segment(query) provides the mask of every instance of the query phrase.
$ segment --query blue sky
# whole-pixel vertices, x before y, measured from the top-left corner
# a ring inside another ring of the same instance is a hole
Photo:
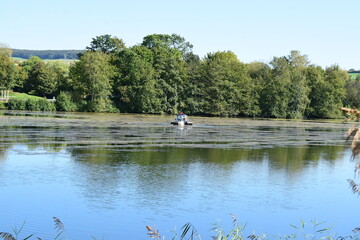
[[[0,0],[0,42],[8,44],[11,48],[30,49],[84,49],[91,41],[93,37],[108,33],[123,39],[127,46],[131,46],[141,43],[144,36],[155,33],[164,34],[177,33],[194,45],[194,52],[203,58],[209,52],[230,50],[234,52],[243,63],[255,61],[269,62],[273,57],[287,56],[291,50],[298,50],[309,57],[311,63],[325,67],[337,64],[344,69],[360,69],[360,35],[359,26],[360,0],[354,0],[246,0],[184,0],[180,1],[160,0],[134,0],[130,1],[114,0]]]

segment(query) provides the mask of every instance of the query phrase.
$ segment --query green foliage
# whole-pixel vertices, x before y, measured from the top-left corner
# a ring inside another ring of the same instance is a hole
[[[22,99],[10,99],[7,103],[6,105],[8,110],[20,110],[39,111],[55,111],[56,109],[54,103],[51,102],[45,99],[38,99],[30,98],[26,100]]]
[[[93,38],[91,42],[89,47],[86,47],[87,50],[94,51],[99,51],[103,53],[115,53],[119,51],[120,51],[126,47],[122,39],[120,39],[116,37],[112,37],[111,35],[107,34],[105,35],[98,36],[94,38]]]
[[[75,98],[79,100],[79,101],[85,97],[88,101],[84,110],[89,111],[101,112],[105,112],[110,101],[109,96],[111,95],[111,91],[113,82],[114,70],[113,66],[110,64],[110,60],[109,56],[104,53],[100,52],[85,52],[81,57],[79,62],[76,62],[75,65],[70,68],[70,77],[74,83],[73,85]]]
[[[54,103],[49,101],[45,99],[36,99],[38,100],[33,99],[29,99],[27,100],[26,101],[26,110],[35,111],[55,111],[56,109],[55,105]]]
[[[216,224],[212,229],[215,235],[212,238],[215,240],[244,240],[246,239],[243,233],[243,231],[245,228],[245,226],[238,223],[238,222],[235,216],[233,214],[233,228],[227,233],[225,232],[223,228],[220,224]],[[255,236],[255,239],[261,239],[257,236]],[[250,238],[252,237],[247,237]]]
[[[61,92],[57,97],[55,102],[56,110],[61,111],[63,111],[72,112],[77,110],[76,104],[72,101],[72,98],[70,94],[65,92]]]
[[[202,69],[202,77],[201,81],[204,83],[204,87],[202,95],[205,99],[204,104],[204,110],[206,114],[225,116],[251,115],[255,108],[254,105],[257,99],[252,98],[253,87],[251,83],[251,80],[247,72],[245,65],[239,61],[234,53],[230,52],[215,52],[217,53],[208,54],[204,61]]]
[[[140,55],[143,51],[137,53],[131,49],[127,49],[120,52],[115,56],[114,64],[119,71],[114,86],[114,90],[116,97],[116,101],[122,112],[148,113],[152,113],[156,112],[157,92],[156,94],[154,75],[154,70],[151,64],[144,58]]]
[[[298,226],[294,225],[290,225],[300,233],[298,234],[285,235],[284,238],[288,240],[289,239],[296,239],[299,237],[303,239],[312,240],[320,240],[324,239],[333,240],[337,239],[336,233],[335,235],[330,232],[331,228],[332,227],[324,226],[323,227],[324,223],[322,222],[318,222],[315,220],[311,220],[310,223],[309,228],[307,223],[300,219],[300,225]]]
[[[180,35],[174,34],[170,35],[166,34],[153,34],[151,35],[145,36],[141,45],[151,49],[159,47],[162,48],[166,48],[175,50],[180,52],[182,56],[184,56],[188,53],[192,52],[193,45],[188,42],[182,37]]]
[[[10,53],[5,49],[4,48],[0,48],[0,87],[8,89],[12,89],[17,83],[21,77],[20,69],[18,68],[9,55]]]
[[[7,109],[12,110],[26,110],[26,100],[20,99],[11,99],[6,103]]]
[[[183,98],[180,97],[183,95],[184,87],[184,82],[186,78],[186,74],[185,61],[181,59],[181,55],[173,54],[173,51],[166,48],[156,47],[151,49],[154,56],[154,60],[153,67],[155,71],[155,75],[156,87],[158,95],[159,103],[157,106],[157,112],[164,113],[176,113],[180,111],[183,104]]]
[[[269,64],[259,62],[243,64],[232,51],[209,53],[202,59],[191,51],[193,46],[178,34],[153,34],[144,37],[142,44],[126,48],[122,39],[106,34],[93,38],[86,51],[82,52],[79,60],[70,65],[58,62],[46,62],[35,56],[18,64],[10,58],[12,49],[0,44],[0,87],[19,92],[32,93],[38,96],[50,98],[60,95],[60,99],[57,103],[57,108],[66,111],[117,112],[142,113],[175,113],[183,111],[189,114],[224,116],[262,117],[295,119],[308,118],[339,118],[342,105],[360,107],[358,96],[360,92],[359,78],[351,79],[348,73],[335,66],[325,69],[310,64],[307,56],[292,50],[288,56],[274,57]],[[36,104],[31,102],[27,108],[37,109]],[[16,107],[14,103],[10,103],[11,108]],[[59,94],[67,91],[67,96]]]
[[[359,99],[360,93],[360,78],[354,78],[356,79],[351,79],[347,81],[345,86],[346,92],[346,96],[344,101],[344,105],[353,107],[358,108],[360,107],[360,97]]]
[[[345,98],[345,85],[348,78],[346,72],[338,68],[338,66],[333,66],[324,70],[319,67],[310,66],[307,70],[307,74],[308,84],[310,88],[310,92],[309,96],[310,102],[305,114],[307,117],[314,118],[336,118],[340,117],[340,112],[339,108],[344,103],[342,102]]]

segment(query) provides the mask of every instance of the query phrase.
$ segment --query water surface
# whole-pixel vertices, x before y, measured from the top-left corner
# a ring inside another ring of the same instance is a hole
[[[230,227],[232,222],[230,214],[235,214],[240,222],[246,224],[246,232],[264,233],[273,236],[294,231],[289,224],[297,225],[301,219],[308,221],[316,219],[334,226],[334,231],[344,236],[360,225],[356,222],[358,198],[349,188],[348,179],[354,179],[354,162],[350,161],[349,143],[344,142],[343,135],[349,125],[334,121],[279,121],[191,117],[195,126],[180,128],[169,124],[173,117],[117,114],[80,114],[16,112],[2,112],[0,119],[0,189],[3,194],[1,205],[0,231],[11,231],[11,227],[20,225],[25,221],[24,233],[35,233],[38,238],[51,239],[54,235],[52,216],[60,218],[65,225],[66,233],[69,239],[91,239],[91,235],[99,239],[147,239],[145,225],[156,225],[169,240],[173,235],[170,231],[190,221],[205,239],[210,239],[212,224],[220,220],[226,229]]]

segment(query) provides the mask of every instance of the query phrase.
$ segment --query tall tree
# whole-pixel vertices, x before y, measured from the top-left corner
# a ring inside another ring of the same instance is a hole
[[[161,47],[156,47],[151,49],[153,53],[153,67],[155,71],[156,87],[159,92],[160,107],[159,111],[165,113],[176,113],[183,110],[182,109],[184,106],[184,99],[180,98],[183,94],[184,88],[184,82],[186,78],[186,71],[185,64],[184,60],[182,60],[180,55],[175,54],[167,48]]]
[[[35,77],[35,85],[34,89],[38,95],[48,97],[52,97],[58,95],[60,91],[59,86],[60,86],[67,82],[69,66],[62,62],[57,61],[53,62],[49,62],[41,65],[32,73],[36,75]]]
[[[107,34],[103,35],[94,37],[89,45],[91,46],[86,47],[87,50],[92,51],[99,51],[103,53],[109,54],[110,53],[112,54],[122,50],[122,49],[126,48],[125,44],[124,44],[123,40],[116,37],[112,37],[111,35]]]
[[[160,101],[158,112],[167,113],[175,113],[179,111],[183,111],[185,107],[183,96],[184,96],[184,85],[187,78],[186,72],[185,54],[191,53],[192,45],[184,40],[185,39],[178,35],[174,34],[171,35],[157,34],[145,36],[141,45],[151,50],[152,55],[151,60],[152,65],[155,71],[153,76],[156,80],[156,87],[158,91],[158,97]]]
[[[0,43],[0,55],[5,55],[3,56],[11,57],[13,52],[9,45],[4,43]]]
[[[175,34],[170,35],[166,34],[154,34],[144,37],[143,40],[142,45],[151,49],[153,48],[160,47],[165,47],[178,50],[181,54],[183,56],[192,52],[193,45],[188,42],[184,38],[179,35]]]
[[[348,78],[347,73],[339,68],[339,67],[335,65],[328,68],[324,71],[321,67],[312,66],[308,67],[307,72],[307,78],[308,84],[310,88],[310,93],[309,95],[310,101],[309,105],[306,110],[306,116],[312,118],[335,118],[340,117],[340,113],[339,109],[342,105],[342,101],[345,96],[345,83]]]
[[[262,114],[260,114],[264,117],[286,118],[287,112],[287,108],[289,100],[289,91],[288,87],[290,83],[290,75],[291,75],[289,66],[288,61],[286,57],[274,57],[270,64],[272,67],[269,78],[264,79],[263,87],[260,94],[260,103]]]
[[[285,118],[302,118],[309,101],[308,97],[309,89],[307,86],[306,77],[306,69],[308,62],[306,55],[301,55],[299,51],[291,51],[290,55],[281,57],[274,57],[270,64],[272,65],[271,75],[264,84],[264,88],[262,88],[260,100],[261,102],[262,115],[266,117]]]
[[[114,86],[114,92],[121,112],[144,113],[156,113],[159,106],[156,87],[156,82],[154,78],[154,70],[151,63],[148,60],[149,55],[151,55],[151,51],[143,46],[135,46],[135,47],[118,52],[115,56],[115,60],[113,62],[118,72]]]
[[[185,112],[189,114],[200,114],[204,112],[205,101],[204,99],[205,91],[204,93],[205,86],[202,80],[202,65],[203,63],[199,56],[192,53],[189,53],[185,55],[184,59],[186,63],[186,70],[187,78],[185,78],[183,96],[182,94],[180,98],[184,100],[184,107],[181,109]]]
[[[264,107],[268,106],[266,100],[266,94],[265,94],[267,90],[269,79],[271,76],[271,70],[270,66],[262,62],[254,62],[247,64],[248,73],[250,77],[252,80],[253,85],[253,89],[254,109],[253,116],[261,116],[262,107]]]
[[[24,82],[22,91],[28,93],[35,90],[36,89],[39,75],[41,73],[41,69],[43,69],[45,65],[45,62],[37,56],[34,56],[29,59],[25,61],[20,64],[25,73],[25,80]]]
[[[349,79],[346,83],[345,87],[346,91],[346,96],[344,100],[344,105],[351,106],[351,107],[360,108],[360,97],[359,99],[360,93],[360,75],[359,75],[354,79]]]
[[[8,51],[0,49],[0,87],[8,89],[8,90],[13,88],[16,84],[19,77],[19,73],[20,71],[11,58],[8,54]]]
[[[112,79],[114,72],[113,66],[110,63],[109,56],[104,53],[100,52],[85,52],[80,59],[74,66],[70,68],[70,76],[72,79],[74,85],[74,89],[77,91],[76,97],[80,100],[84,98],[89,99],[85,107],[85,111],[102,112],[107,111],[110,103],[110,99],[112,84]]]
[[[204,60],[203,69],[203,80],[205,84],[204,94],[205,102],[205,113],[213,115],[229,116],[242,115],[250,115],[253,107],[252,90],[251,79],[247,73],[245,65],[239,61],[234,53],[227,51],[229,52],[223,52],[209,53]]]
[[[309,95],[309,87],[307,86],[306,75],[306,69],[309,63],[307,56],[302,54],[298,51],[293,50],[288,57],[287,56],[290,66],[290,71],[289,96],[289,100],[287,110],[287,117],[292,119],[297,118],[303,118],[306,108],[309,102],[308,93]]]

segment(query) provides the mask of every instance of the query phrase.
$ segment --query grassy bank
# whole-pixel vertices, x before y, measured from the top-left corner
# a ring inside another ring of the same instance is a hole
[[[31,95],[25,93],[11,92],[10,93],[10,99],[22,100],[35,99],[44,99],[42,98],[37,96]]]

